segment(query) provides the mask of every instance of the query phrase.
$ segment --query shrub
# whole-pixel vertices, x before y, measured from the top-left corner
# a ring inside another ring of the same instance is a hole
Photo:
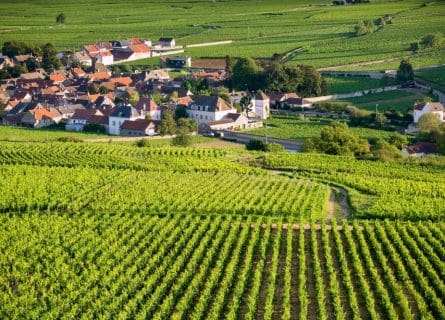
[[[74,142],[76,143],[83,142],[83,140],[79,138],[75,137],[60,137],[56,140],[59,142]]]
[[[136,141],[135,145],[138,147],[150,147],[150,141],[147,139],[141,139],[137,141]]]
[[[190,135],[184,132],[182,132],[172,139],[172,145],[175,146],[186,147],[191,145],[192,143],[192,139]]]
[[[279,153],[284,151],[285,150],[283,146],[281,144],[275,143],[268,143],[266,146],[266,151],[272,153]]]
[[[261,140],[255,139],[251,139],[246,145],[246,149],[249,150],[255,150],[262,151],[266,151],[266,144]]]

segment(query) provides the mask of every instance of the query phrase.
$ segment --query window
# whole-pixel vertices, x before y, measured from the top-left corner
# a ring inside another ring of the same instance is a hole
[[[114,121],[112,121],[112,126],[115,126],[116,124],[116,122]]]

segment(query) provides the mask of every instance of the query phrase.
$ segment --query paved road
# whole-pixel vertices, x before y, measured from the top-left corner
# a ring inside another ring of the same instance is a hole
[[[246,143],[252,139],[256,139],[264,141],[271,142],[281,144],[287,150],[297,152],[302,148],[303,142],[301,141],[292,140],[276,138],[262,136],[230,131],[224,131],[224,138],[233,139],[241,143]]]

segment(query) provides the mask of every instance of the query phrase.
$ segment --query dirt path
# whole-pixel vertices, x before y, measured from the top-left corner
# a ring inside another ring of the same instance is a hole
[[[350,215],[350,210],[348,202],[348,194],[346,190],[342,188],[334,186],[330,186],[331,192],[328,205],[328,213],[326,219],[329,223],[334,217],[339,222],[345,219],[348,219]]]

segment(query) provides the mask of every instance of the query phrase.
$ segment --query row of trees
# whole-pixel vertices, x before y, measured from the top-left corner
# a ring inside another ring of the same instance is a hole
[[[311,96],[317,96],[327,93],[327,87],[326,83],[317,70],[311,66],[298,65],[294,66],[289,65],[285,65],[279,62],[274,62],[262,69],[252,58],[239,58],[233,66],[230,62],[228,66],[229,71],[232,75],[228,82],[229,89],[235,88],[239,90],[246,90],[255,91],[260,90],[290,92],[298,92],[302,97]]]

